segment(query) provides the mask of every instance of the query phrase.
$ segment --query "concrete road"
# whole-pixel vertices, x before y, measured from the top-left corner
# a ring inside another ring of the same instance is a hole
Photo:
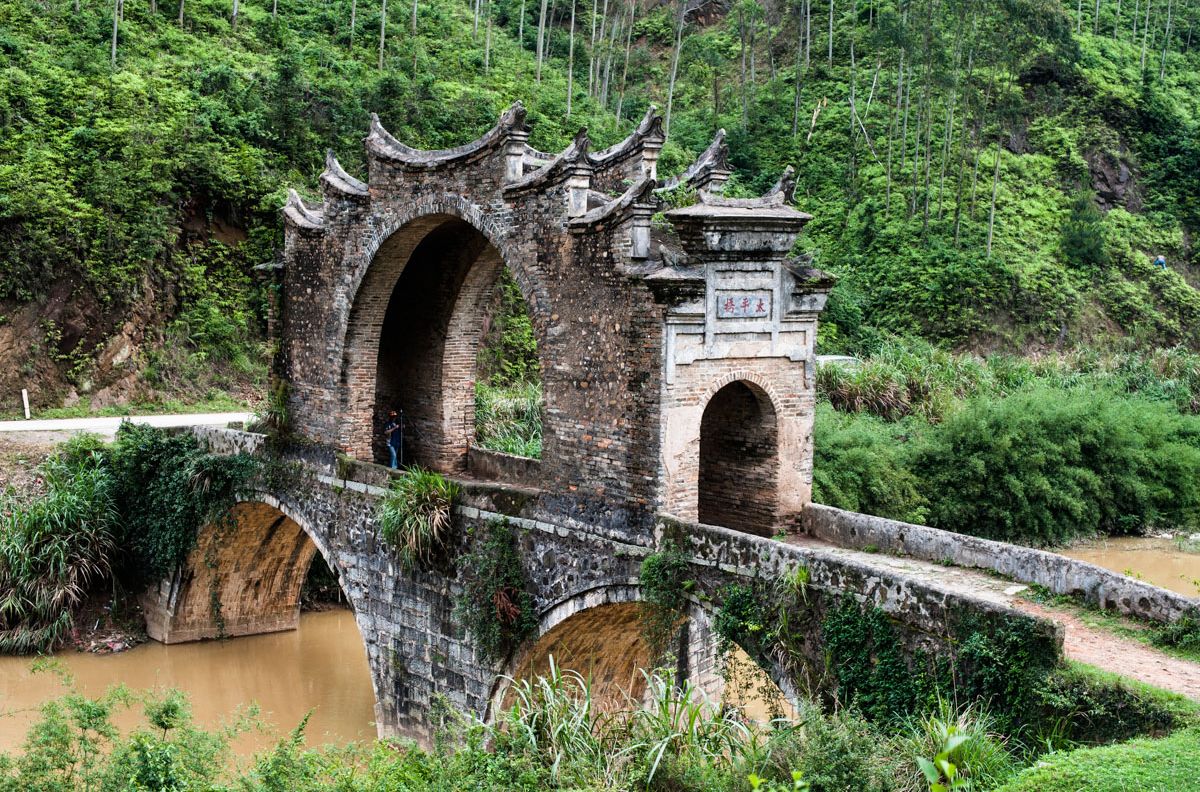
[[[131,421],[158,427],[204,426],[223,426],[231,422],[250,421],[253,414],[245,412],[209,413],[131,416],[33,420],[0,421],[0,433],[72,433],[85,431],[112,437],[122,422]]]

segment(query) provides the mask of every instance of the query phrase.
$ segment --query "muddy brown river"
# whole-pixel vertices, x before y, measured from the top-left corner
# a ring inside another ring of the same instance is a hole
[[[1192,597],[1200,597],[1200,553],[1181,552],[1173,539],[1149,537],[1114,537],[1058,551],[1063,555],[1092,563],[1111,570],[1137,577],[1155,585]]]
[[[55,656],[81,693],[96,696],[120,682],[135,693],[174,687],[187,693],[196,723],[210,730],[229,723],[251,702],[257,703],[269,732],[254,731],[235,738],[234,751],[244,756],[264,750],[296,726],[309,710],[313,713],[306,731],[309,746],[375,738],[373,695],[364,647],[352,614],[344,609],[302,615],[299,630],[260,636],[168,646],[152,642],[112,656],[63,651]],[[29,726],[37,720],[40,705],[69,691],[54,673],[31,673],[31,659],[0,655],[0,752],[19,750]],[[113,718],[123,733],[144,722],[140,704],[136,704]]]

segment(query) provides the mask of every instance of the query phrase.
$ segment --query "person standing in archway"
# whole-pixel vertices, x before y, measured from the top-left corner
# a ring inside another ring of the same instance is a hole
[[[390,457],[389,467],[397,470],[399,459],[402,455],[403,433],[402,425],[395,410],[391,410],[388,414],[388,421],[383,430],[386,439]]]

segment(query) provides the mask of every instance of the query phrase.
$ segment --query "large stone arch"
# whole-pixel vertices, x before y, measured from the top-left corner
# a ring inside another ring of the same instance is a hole
[[[507,268],[517,282],[529,309],[540,350],[545,342],[545,323],[535,306],[546,304],[545,292],[524,259],[516,253],[505,234],[481,208],[456,195],[414,205],[401,215],[376,223],[350,280],[341,365],[342,412],[339,444],[358,458],[386,457],[381,431],[384,411],[393,405],[409,411],[402,401],[411,400],[418,408],[412,411],[415,461],[443,471],[462,471],[473,435],[475,359],[482,331],[482,320],[501,270]],[[405,361],[389,372],[385,336],[403,334]],[[419,323],[422,336],[395,332],[401,316],[410,316],[408,329]],[[427,311],[419,320],[411,318],[421,311]]]
[[[484,719],[491,720],[506,706],[511,706],[509,692],[513,679],[530,679],[548,673],[551,654],[560,670],[576,671],[590,682],[594,706],[608,713],[645,701],[646,679],[642,672],[651,666],[650,653],[640,630],[641,591],[638,583],[611,583],[576,594],[545,609],[540,617],[537,636],[518,648],[506,665],[505,673],[495,678]],[[720,657],[713,622],[715,614],[711,601],[688,596],[686,620],[681,631],[676,671],[712,701],[723,701],[727,683],[724,673],[726,658]],[[756,677],[751,693],[756,695],[765,681],[776,689],[787,713],[794,712],[799,698],[795,687],[777,663],[768,662],[765,669],[736,646],[731,661],[753,667],[747,671]]]
[[[318,534],[300,517],[271,495],[259,494],[235,503],[224,516],[201,527],[195,546],[174,574],[143,594],[142,600],[149,636],[165,644],[257,634],[295,629],[299,622],[301,589],[313,560],[319,552],[343,585],[343,571]]]

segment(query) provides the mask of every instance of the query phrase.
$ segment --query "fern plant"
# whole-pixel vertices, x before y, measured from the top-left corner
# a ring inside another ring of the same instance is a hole
[[[397,553],[402,563],[408,568],[430,566],[443,554],[449,542],[451,531],[453,505],[460,492],[459,486],[436,472],[413,466],[392,483],[390,491],[381,501],[376,514],[376,520],[383,538]]]

